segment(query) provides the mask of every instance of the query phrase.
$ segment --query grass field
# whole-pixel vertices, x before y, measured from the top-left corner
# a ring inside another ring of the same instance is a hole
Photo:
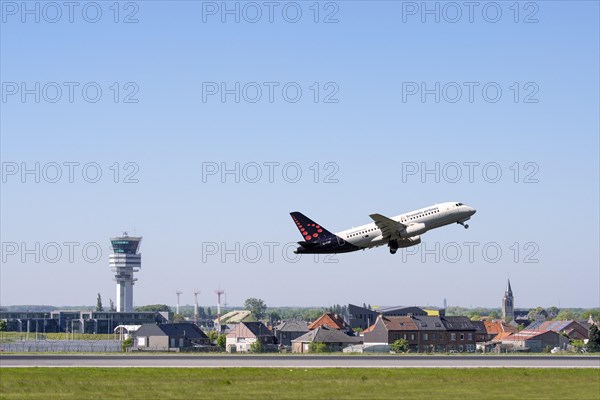
[[[157,368],[1,368],[0,373],[0,398],[5,399],[235,399],[372,399],[486,399],[600,399],[600,371],[595,369],[312,369],[230,368],[213,369]]]

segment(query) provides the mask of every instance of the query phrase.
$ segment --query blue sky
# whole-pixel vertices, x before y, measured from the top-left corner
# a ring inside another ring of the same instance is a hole
[[[422,2],[320,2],[317,24],[314,2],[277,2],[271,24],[265,3],[227,2],[229,8],[240,7],[240,23],[230,14],[221,15],[222,2],[164,1],[121,2],[116,24],[113,2],[77,3],[71,24],[66,7],[56,24],[54,10],[44,2],[26,2],[39,15],[23,13],[22,2],[2,2],[1,44],[1,154],[3,165],[1,224],[3,251],[0,304],[94,304],[96,292],[114,300],[114,283],[108,266],[109,238],[125,231],[143,236],[142,265],[134,296],[135,305],[175,302],[175,290],[183,290],[182,302],[193,303],[192,289],[201,289],[200,303],[214,305],[217,286],[226,290],[228,304],[242,304],[247,297],[261,297],[269,305],[326,305],[351,302],[384,305],[438,305],[499,306],[507,276],[511,279],[517,307],[552,306],[599,307],[599,291],[599,7],[594,1],[568,2],[479,2],[469,22],[469,10],[460,4],[462,16],[456,23],[447,3],[427,2],[429,9],[440,8],[439,23],[432,14],[422,15]],[[376,212],[391,216],[443,201],[460,201],[478,208],[468,231],[454,225],[425,234],[421,247],[391,256],[385,248],[318,259],[308,256],[292,260],[281,252],[284,245],[301,239],[288,214],[298,209],[333,232],[369,222],[369,214]],[[206,162],[252,172],[256,162],[264,173],[257,183],[231,175],[202,177]],[[97,243],[104,251],[96,263],[76,252],[72,261],[65,254],[64,242]],[[37,262],[23,249],[58,243],[64,252],[55,263],[47,253]],[[411,166],[433,168],[439,162],[441,177],[402,174]],[[103,172],[95,184],[81,176],[81,166],[91,163]],[[239,98],[205,92],[213,83],[233,90],[240,83]],[[459,164],[464,176],[455,183],[441,172]],[[406,93],[409,87],[435,89],[439,82],[439,96]],[[280,170],[286,164],[303,171],[298,183]],[[281,92],[285,85],[303,90],[296,103]],[[40,183],[30,174],[21,179],[21,167],[33,168],[40,164]],[[50,173],[55,163],[61,165],[62,178],[52,184]],[[272,183],[267,180],[265,163],[278,163]],[[78,162],[72,183],[63,163]],[[477,163],[472,183],[466,178],[467,163]],[[263,15],[256,23],[248,22],[257,4]],[[501,258],[482,253],[482,249],[501,249]],[[238,242],[240,263],[223,249],[235,249]],[[274,259],[267,255],[270,242],[277,242]],[[287,22],[299,8],[303,12],[297,23]],[[491,172],[499,169],[503,175],[493,184]],[[253,104],[256,86],[262,88],[262,97]],[[97,23],[91,21],[99,7],[102,13]],[[456,246],[463,252],[459,258],[450,253]],[[268,85],[274,88],[273,102],[268,99]],[[323,182],[330,171],[337,182]],[[472,260],[466,243],[475,243]],[[72,103],[68,97],[68,86],[74,87]],[[474,88],[472,102],[468,97],[468,85]],[[123,183],[128,172],[136,182]],[[22,87],[33,91],[22,99]],[[462,89],[462,96],[456,100],[455,87]],[[216,243],[217,255],[206,253]],[[496,87],[503,92],[493,103]],[[93,102],[97,86],[103,93]],[[115,184],[114,168],[121,171]],[[138,21],[124,24],[126,16]],[[258,247],[263,255],[249,253]]]

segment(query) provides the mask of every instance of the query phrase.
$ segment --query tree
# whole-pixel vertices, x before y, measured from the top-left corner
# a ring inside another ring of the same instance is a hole
[[[8,330],[7,329],[7,322],[4,320],[0,320],[0,332]]]
[[[175,314],[173,317],[173,323],[180,323],[185,322],[185,318],[180,314]]]
[[[581,318],[586,320],[590,318],[590,315],[594,321],[600,321],[600,309],[591,309],[583,312],[582,311]]]
[[[164,304],[155,304],[151,305],[147,305],[138,307],[137,306],[135,310],[141,312],[147,311],[162,312],[171,312],[171,310],[169,306]]]
[[[529,320],[536,320],[540,315],[544,317],[544,318],[547,317],[547,312],[541,307],[537,307],[535,308],[530,310],[527,316]]]
[[[265,317],[267,307],[263,300],[254,298],[250,298],[245,301],[244,306],[245,309],[252,312],[258,320],[259,320]]]
[[[218,337],[219,336],[217,331],[213,330],[212,330],[207,333],[207,335],[208,337],[211,342],[212,343],[216,342],[216,341]]]
[[[224,334],[220,334],[222,335],[218,335],[216,342],[217,347],[222,351],[225,350],[226,344],[226,335]]]
[[[397,353],[403,353],[407,351],[408,351],[408,342],[406,339],[400,338],[402,339],[398,339],[392,343],[390,347],[393,352]]]
[[[212,312],[210,307],[207,307],[206,310],[206,314],[207,318],[212,319]]]
[[[496,311],[491,311],[488,315],[488,319],[493,320],[500,319],[500,314]]]
[[[594,324],[593,323],[589,329],[589,338],[587,346],[588,351],[591,352],[600,352],[600,332],[597,325]]]
[[[276,311],[271,311],[269,314],[269,319],[272,323],[278,321],[282,320],[282,318],[279,313],[275,312]]]
[[[117,310],[116,309],[113,301],[111,300],[113,299],[109,299],[109,311],[113,312]]]
[[[99,293],[98,292],[97,297],[96,311],[104,311],[104,307],[103,309],[101,294]]]
[[[263,347],[261,341],[257,339],[255,342],[251,343],[250,348],[250,352],[255,353],[259,353],[263,352]]]
[[[480,321],[481,319],[481,315],[477,312],[471,312],[468,317],[471,321]]]
[[[562,309],[555,318],[555,320],[563,321],[568,320],[573,320],[577,318],[577,316],[573,311],[566,309]]]
[[[309,352],[312,353],[324,353],[328,351],[328,348],[326,344],[321,342],[310,342],[309,345]]]
[[[122,351],[125,352],[127,351],[127,349],[132,347],[133,345],[133,338],[130,337],[124,340],[123,339],[122,346]]]
[[[555,306],[550,306],[552,307],[547,308],[546,312],[547,311],[549,315],[551,315],[555,316],[559,314],[560,310]]]

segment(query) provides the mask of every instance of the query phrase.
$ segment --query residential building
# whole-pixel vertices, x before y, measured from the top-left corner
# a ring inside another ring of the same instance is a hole
[[[372,327],[363,332],[364,342],[369,343],[391,344],[400,339],[406,340],[409,346],[409,350],[415,352],[475,352],[476,335],[477,329],[467,317],[443,317],[423,316],[389,317],[380,316]]]
[[[502,339],[501,342],[506,345],[512,346],[513,349],[518,350],[525,350],[533,352],[541,352],[547,349],[558,347],[564,351],[569,343],[569,339],[558,333],[553,331],[546,331],[544,332],[528,330],[523,330],[523,331],[516,333]]]
[[[419,316],[427,316],[428,312],[422,308],[411,306],[379,307],[376,309],[370,309],[350,304],[348,306],[348,324],[351,329],[366,329],[373,324],[379,315],[390,316],[406,316],[410,315]],[[431,309],[430,311],[433,315],[434,313],[443,314],[443,310],[435,310]]]
[[[358,344],[362,342],[359,337],[350,336],[338,329],[332,328],[326,325],[322,325],[293,340],[292,341],[292,352],[299,353],[306,353],[310,352],[310,343],[321,343],[325,344],[327,351],[334,352],[342,351],[346,347],[351,345]]]
[[[486,329],[484,320],[479,320],[481,321],[471,321],[471,322],[476,329],[475,334],[475,339],[476,343],[480,343],[487,342],[491,341],[495,334],[490,334]]]
[[[133,349],[140,351],[176,351],[198,349],[205,349],[211,347],[210,341],[207,336],[199,327],[191,323],[176,323],[172,324],[144,324],[132,334],[133,340]]]
[[[226,352],[249,352],[253,343],[260,341],[265,348],[274,347],[275,339],[270,329],[261,322],[241,322],[234,327],[226,336]]]
[[[573,320],[568,320],[564,321],[537,321],[531,324],[527,329],[529,331],[536,331],[540,332],[553,331],[559,333],[563,333],[567,335],[569,339],[578,340],[588,339],[589,335],[588,330],[580,322]]]
[[[513,334],[518,332],[517,328],[507,323],[502,320],[495,320],[489,321],[485,320],[487,321],[483,321],[487,334],[492,337],[489,340],[496,342],[501,342],[503,338],[507,337]]]
[[[288,347],[291,346],[291,341],[303,335],[309,331],[307,322],[303,321],[285,321],[274,327],[273,331],[276,338],[278,344]]]
[[[345,322],[342,317],[337,314],[331,313],[325,313],[312,323],[308,325],[308,330],[313,330],[319,327],[326,326],[332,329],[344,330],[348,328],[348,326]]]

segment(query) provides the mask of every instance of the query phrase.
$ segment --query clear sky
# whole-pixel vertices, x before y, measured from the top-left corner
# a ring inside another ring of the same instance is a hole
[[[260,297],[270,306],[364,303],[375,305],[432,305],[499,306],[509,276],[518,306],[598,307],[600,302],[599,241],[599,2],[573,1],[437,3],[373,1],[226,2],[173,1],[87,2],[62,3],[1,1],[1,60],[2,254],[0,304],[94,304],[97,292],[115,300],[115,286],[108,266],[109,238],[125,231],[142,236],[142,267],[134,293],[134,304],[175,303],[175,290],[183,290],[182,303],[193,303],[193,289],[200,289],[200,304],[215,305],[214,289],[224,288],[230,305],[240,305],[248,297]],[[426,233],[420,246],[390,256],[387,247],[317,259],[309,255],[296,259],[286,244],[301,240],[288,212],[301,211],[333,232],[370,222],[369,213],[392,216],[443,201],[462,201],[478,209],[467,231],[457,224]]]

